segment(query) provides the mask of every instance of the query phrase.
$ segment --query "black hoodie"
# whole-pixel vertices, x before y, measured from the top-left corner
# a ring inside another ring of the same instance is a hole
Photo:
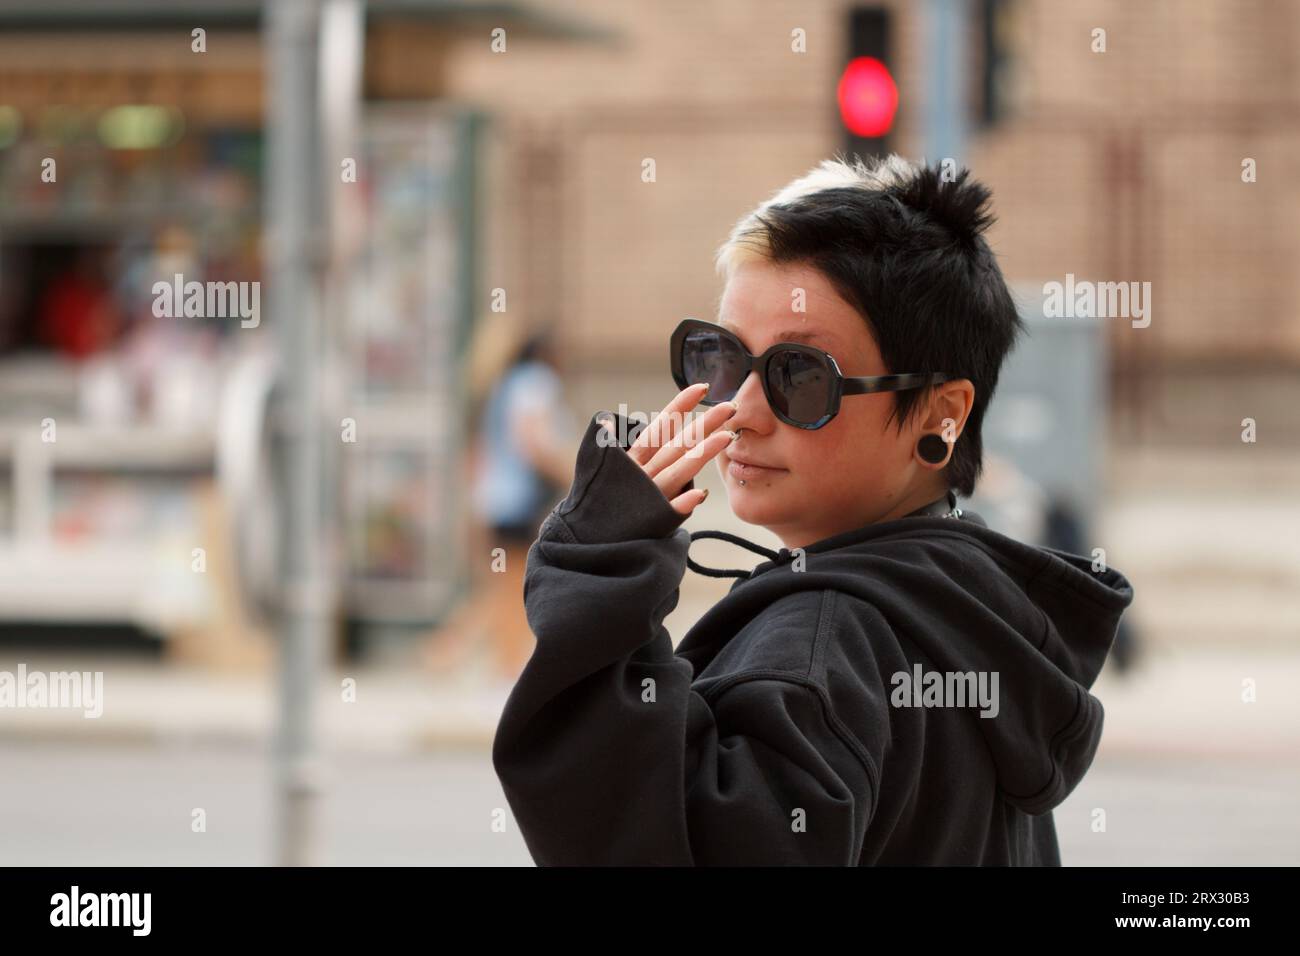
[[[597,440],[601,416],[618,422],[626,443],[634,440],[637,424],[605,411],[594,416],[581,442],[573,485],[545,520],[528,554],[523,600],[537,646],[504,707],[493,745],[493,763],[527,846],[538,865],[919,864],[1060,864],[1052,810],[1073,790],[1093,760],[1102,729],[1103,709],[1090,692],[1133,592],[1123,574],[1109,568],[1094,572],[1085,557],[1023,544],[985,527],[978,517],[907,516],[836,535],[800,549],[773,552],[751,572],[737,571],[732,589],[674,646],[661,621],[676,605],[691,538],[663,494],[622,447]],[[969,675],[967,698],[956,697],[957,675]],[[934,692],[939,679],[953,692],[946,701]]]

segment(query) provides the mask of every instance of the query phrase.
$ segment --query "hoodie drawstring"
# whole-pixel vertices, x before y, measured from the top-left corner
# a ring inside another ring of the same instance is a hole
[[[713,530],[690,532],[690,542],[706,538],[724,540],[745,548],[779,565],[793,558],[795,553],[784,547],[774,551],[731,533]],[[983,524],[982,520],[972,513],[965,513],[958,508],[955,494],[950,489],[945,496],[911,512],[906,517],[920,517],[977,518],[976,523]],[[719,578],[723,577],[750,578],[753,572],[741,569],[715,569],[702,566],[691,559],[688,551],[687,562],[689,568],[701,575]]]
[[[706,538],[724,540],[743,547],[772,561],[779,563],[792,556],[792,552],[783,547],[778,551],[771,550],[734,534],[722,531],[704,530],[690,533],[690,542]],[[699,574],[712,577],[728,577],[747,578],[751,576],[751,571],[740,569],[717,569],[701,566],[690,558],[688,552],[687,563],[689,568]]]

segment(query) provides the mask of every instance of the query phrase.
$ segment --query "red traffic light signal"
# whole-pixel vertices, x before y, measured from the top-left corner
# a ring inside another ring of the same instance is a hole
[[[841,116],[846,128],[857,137],[874,138],[886,135],[892,127],[898,106],[898,91],[888,68],[877,58],[863,56],[855,58],[848,63],[839,81],[837,95]]]

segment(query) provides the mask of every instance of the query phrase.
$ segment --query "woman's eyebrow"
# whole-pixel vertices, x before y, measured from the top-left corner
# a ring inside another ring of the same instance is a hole
[[[788,341],[805,343],[809,343],[822,340],[822,336],[818,334],[794,330],[778,332],[774,340],[779,341]]]
[[[792,329],[779,332],[774,337],[773,341],[795,342],[811,344],[822,339],[820,334]],[[719,323],[726,330],[738,335],[738,331],[730,322],[724,321]]]

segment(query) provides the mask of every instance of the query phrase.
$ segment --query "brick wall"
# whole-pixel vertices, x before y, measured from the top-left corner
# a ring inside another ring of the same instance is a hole
[[[1152,282],[1153,322],[1149,330],[1112,331],[1115,348],[1140,362],[1300,360],[1300,318],[1295,307],[1300,211],[1299,2],[1230,3],[1206,0],[1061,4],[1043,0],[1023,0],[1009,9],[1017,109],[1007,121],[969,141],[969,164],[994,190],[999,221],[990,234],[1010,279],[1038,281],[1065,277]],[[546,9],[611,28],[618,38],[610,43],[569,43],[510,38],[506,55],[489,53],[486,40],[460,43],[446,67],[447,91],[494,109],[510,156],[496,214],[508,223],[529,207],[531,226],[510,231],[511,250],[488,250],[514,263],[508,273],[520,319],[558,319],[580,364],[658,364],[667,332],[683,315],[710,315],[720,293],[711,254],[739,214],[841,146],[833,93],[843,55],[845,3],[727,0],[626,3],[555,0]],[[917,54],[919,4],[896,4],[897,72],[902,98],[895,148],[916,156],[923,80]],[[1239,164],[1248,155],[1258,162],[1259,183],[1242,184]],[[790,30],[807,31],[808,53],[790,52]],[[1107,53],[1091,52],[1091,29],[1107,30]],[[639,181],[644,157],[656,160],[658,182]],[[528,173],[541,155],[553,178]],[[530,189],[546,190],[554,202],[530,200]],[[546,207],[554,220],[537,222]]]

